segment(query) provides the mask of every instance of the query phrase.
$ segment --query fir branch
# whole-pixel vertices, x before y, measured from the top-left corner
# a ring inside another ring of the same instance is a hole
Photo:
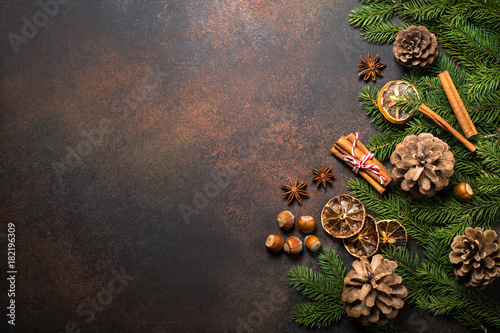
[[[392,0],[361,0],[361,3],[368,4],[379,3],[388,4],[392,4],[395,2]]]
[[[459,67],[451,58],[439,52],[432,66],[429,70],[430,75],[419,75],[420,79],[433,78],[439,80],[436,76],[444,71],[448,71],[454,83],[458,86],[466,84],[467,77],[468,71],[464,68]],[[438,87],[442,88],[441,83]]]
[[[493,172],[497,171],[498,167],[500,164],[500,138],[494,142],[487,143],[482,147],[478,148],[477,151],[478,158],[480,158],[485,166],[485,167],[489,172]]]
[[[469,87],[468,92],[470,94],[480,96],[490,93],[495,92],[500,89],[500,65],[484,68],[478,68],[474,74],[470,74],[470,77],[468,87]]]
[[[341,260],[337,253],[333,249],[329,248],[325,248],[319,256],[319,266],[327,278],[331,280],[335,284],[333,287],[340,295],[343,288],[343,282],[346,274],[344,265],[343,265]]]
[[[288,276],[290,285],[309,298],[314,301],[333,303],[337,301],[340,296],[342,289],[338,290],[338,284],[333,280],[325,278],[324,275],[306,267],[299,266],[290,269]]]
[[[476,183],[477,189],[478,192],[487,195],[495,194],[500,195],[500,174],[489,174],[486,176],[482,176],[478,178]]]
[[[431,198],[422,198],[414,201],[411,207],[411,210],[416,219],[425,221],[430,224],[436,225],[437,224],[443,224],[459,218],[463,215],[463,205],[455,199],[450,191],[444,193],[440,193]]]
[[[295,309],[292,313],[292,319],[298,323],[307,326],[314,328],[315,327],[319,328],[323,326],[328,326],[335,322],[339,321],[346,312],[342,303],[332,303],[326,304],[319,302],[311,302],[309,303],[297,304]]]
[[[365,26],[362,30],[363,40],[373,43],[382,44],[386,44],[393,43],[395,39],[397,34],[400,30],[408,27],[408,25],[404,25],[401,28],[392,21],[388,22],[380,22],[369,26]]]
[[[349,191],[364,204],[365,207],[377,213],[379,220],[392,219],[399,221],[406,228],[409,235],[417,240],[418,244],[425,245],[428,241],[428,234],[434,227],[425,221],[416,220],[412,214],[410,207],[412,201],[407,194],[403,194],[401,189],[396,189],[394,193],[388,193],[381,197],[367,182],[359,178],[354,178],[349,181],[348,186]]]
[[[357,28],[362,28],[366,26],[382,22],[391,19],[394,13],[395,4],[387,3],[373,3],[366,6],[358,7],[351,11],[350,15],[349,13],[350,24]]]
[[[306,267],[295,267],[289,270],[288,279],[292,287],[293,287],[313,301],[309,303],[298,304],[291,316],[297,323],[312,327],[317,327],[326,326],[339,320],[345,312],[341,297],[345,275],[345,268],[337,253],[332,248],[325,248],[319,256],[319,265],[323,273],[316,272]]]
[[[480,23],[484,26],[487,25],[494,31],[498,31],[500,28],[500,3],[495,0],[490,1],[478,0],[462,0],[454,7],[454,11],[459,15],[467,15],[473,23],[474,22]]]
[[[484,229],[492,229],[494,225],[497,225],[500,218],[500,196],[492,195],[483,196],[477,195],[470,201],[462,204],[465,206],[462,208],[463,214],[460,218],[448,221],[446,226],[437,229],[436,232],[438,236],[442,241],[445,244],[451,243],[451,241],[456,235],[463,234],[467,227],[480,227]]]
[[[397,15],[406,22],[412,22],[412,23],[428,21],[433,21],[438,19],[442,17],[444,12],[446,9],[447,0],[406,0],[397,9]]]
[[[362,106],[369,117],[372,118],[372,123],[381,130],[387,130],[391,128],[391,126],[383,116],[379,110],[377,102],[378,98],[379,91],[376,87],[370,88],[369,86],[365,86],[359,96],[360,101]]]
[[[412,254],[406,249],[402,251],[389,250],[385,254],[385,258],[398,262],[397,273],[403,277],[403,283],[410,293],[404,301],[424,309],[433,314],[449,314],[454,318],[467,326],[476,328],[488,324],[499,328],[499,315],[500,305],[496,302],[488,298],[483,295],[479,296],[477,291],[465,289],[454,277],[451,277],[437,266],[431,265],[425,260],[422,261],[416,254]],[[473,320],[463,315],[472,312],[475,314]]]
[[[471,292],[469,297],[474,301],[465,304],[465,308],[468,312],[478,318],[483,318],[484,322],[496,328],[500,328],[500,304],[497,302],[486,296],[478,290],[474,290],[474,292]]]
[[[395,148],[398,143],[402,142],[406,134],[404,131],[393,129],[394,130],[389,130],[384,133],[371,137],[368,142],[367,147],[370,151],[374,153],[379,160],[382,161],[388,160]]]
[[[477,58],[486,63],[492,63],[490,62],[500,63],[500,49],[498,37],[483,27],[478,27],[467,21],[466,17],[459,15],[455,15],[449,20],[445,19],[441,20],[442,24],[440,34],[438,39],[450,54],[466,61],[473,65],[477,63]]]

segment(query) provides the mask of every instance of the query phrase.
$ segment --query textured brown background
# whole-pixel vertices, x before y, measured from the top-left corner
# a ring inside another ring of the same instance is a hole
[[[310,332],[290,320],[294,304],[306,300],[289,286],[285,275],[294,264],[315,267],[317,255],[306,252],[296,257],[269,254],[263,245],[268,233],[279,233],[274,217],[287,207],[281,196],[280,184],[294,178],[309,181],[310,198],[290,208],[296,215],[318,215],[329,198],[345,192],[353,173],[328,152],[337,137],[360,129],[365,140],[376,132],[360,107],[357,95],[366,83],[356,78],[359,55],[381,53],[381,60],[388,64],[376,86],[401,77],[402,71],[394,61],[389,46],[377,46],[362,42],[358,31],[348,26],[348,12],[361,4],[356,1],[307,0],[151,1],[67,1],[47,23],[15,53],[8,40],[8,33],[21,34],[23,16],[33,23],[33,16],[42,9],[35,1],[6,0],[0,4],[1,39],[0,94],[1,123],[0,172],[2,235],[0,243],[5,245],[6,222],[15,221],[17,228],[17,332],[63,332],[67,322],[75,322],[83,332],[236,332],[242,319],[256,332]],[[397,321],[406,332],[467,332],[457,324],[405,307]],[[134,278],[90,319],[77,313],[78,306],[97,297],[113,278],[113,270],[126,272]],[[312,187],[310,169],[320,164],[331,165],[337,180],[325,190]],[[341,245],[319,230],[315,232],[326,246],[337,248],[348,267],[352,261]],[[329,331],[358,332],[361,327],[344,319]],[[89,144],[83,133],[96,130],[105,123],[109,131],[93,138],[98,145]],[[144,91],[144,79],[154,83],[146,67],[160,73],[159,83]],[[69,151],[82,151],[80,163],[65,162]],[[54,166],[63,161],[68,168],[58,176]],[[264,314],[259,314],[260,304],[271,302]],[[3,309],[1,327],[7,327]]]

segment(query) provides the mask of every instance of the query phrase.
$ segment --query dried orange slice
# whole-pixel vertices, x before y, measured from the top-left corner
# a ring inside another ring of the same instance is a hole
[[[358,199],[346,194],[333,197],[324,207],[322,211],[321,218],[322,225],[325,231],[336,238],[348,238],[360,232],[364,224],[366,213],[363,204]]]
[[[396,124],[402,124],[409,120],[412,116],[412,114],[405,111],[398,105],[395,99],[398,97],[402,97],[404,94],[414,92],[412,93],[418,94],[417,90],[414,86],[407,82],[400,80],[395,80],[387,83],[380,91],[378,95],[378,99],[377,103],[380,110],[384,117],[389,121]]]
[[[396,249],[405,249],[407,242],[407,234],[406,230],[398,221],[394,220],[383,220],[376,223],[379,232],[380,244],[380,249],[386,249],[390,247],[394,247]]]
[[[349,253],[358,258],[364,256],[369,257],[376,253],[378,249],[379,245],[379,235],[377,229],[377,225],[373,217],[369,215],[366,215],[364,226],[358,234],[348,238],[342,239],[345,247]]]

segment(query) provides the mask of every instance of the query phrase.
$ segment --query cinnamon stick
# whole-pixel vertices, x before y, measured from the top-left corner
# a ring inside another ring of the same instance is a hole
[[[392,177],[391,175],[385,166],[379,161],[375,158],[368,160],[366,164],[370,164],[375,165],[379,167],[379,173],[385,177],[387,181],[384,181],[384,187],[385,187],[392,181]],[[357,148],[362,152],[363,156],[370,153],[370,152],[362,142],[358,139],[356,143],[356,148]],[[355,136],[355,135],[351,133],[347,137],[348,140],[352,143],[354,142]]]
[[[446,122],[443,118],[438,115],[424,104],[421,104],[418,110],[433,121],[440,127],[448,132],[461,142],[469,151],[473,152],[477,149],[473,144],[464,137],[457,131]]]
[[[342,137],[335,143],[335,147],[345,155],[351,155],[351,150],[353,143],[354,142],[349,141],[346,137]],[[354,152],[354,156],[357,161],[361,160],[361,158],[365,155],[358,147]],[[369,176],[370,177],[377,182],[380,183],[380,176],[378,176],[371,172],[367,172]],[[366,162],[366,164],[370,165],[375,165],[372,158]],[[384,182],[383,180],[382,186],[387,186],[389,182],[387,178]]]
[[[379,182],[375,180],[369,175],[370,173],[363,170],[359,170],[359,175],[363,177],[371,186],[375,188],[375,189],[378,193],[383,194],[386,190],[386,188],[382,186]],[[345,154],[338,150],[336,146],[335,146],[331,148],[331,150],[332,154],[341,160],[341,156]],[[352,165],[346,162],[345,163],[350,166]]]
[[[466,138],[470,138],[478,133],[456,88],[454,84],[448,71],[445,71],[437,75],[441,83],[445,93],[457,118],[457,119]]]

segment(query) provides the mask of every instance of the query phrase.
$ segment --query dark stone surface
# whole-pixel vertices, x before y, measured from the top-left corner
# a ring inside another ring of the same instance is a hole
[[[355,175],[328,152],[337,137],[359,130],[365,140],[376,132],[356,99],[365,83],[357,78],[359,55],[381,53],[381,61],[388,64],[375,86],[401,77],[402,71],[393,58],[390,47],[362,43],[359,32],[348,25],[348,12],[361,4],[355,1],[310,0],[152,1],[72,1],[49,8],[53,15],[44,17],[37,2],[6,0],[0,4],[1,39],[0,94],[1,126],[0,173],[2,232],[0,243],[5,245],[6,222],[16,223],[17,266],[17,329],[7,327],[4,313],[1,331],[50,332],[76,331],[77,326],[83,332],[236,332],[242,320],[249,324],[248,332],[312,332],[290,320],[294,304],[306,300],[287,285],[287,271],[294,265],[316,266],[317,256],[306,252],[294,258],[265,251],[264,242],[269,233],[279,233],[274,217],[287,207],[278,185],[296,177],[309,182],[310,198],[290,208],[296,215],[318,215],[329,198],[346,192],[346,184]],[[396,321],[405,332],[469,332],[447,318],[433,317],[407,306]],[[315,188],[310,182],[311,168],[330,164],[337,178],[327,190]],[[14,49],[9,42],[10,33],[22,36],[23,18],[32,23],[34,16],[41,28],[24,30],[28,37]],[[348,268],[352,260],[339,243],[319,230],[315,232],[325,245],[338,249]],[[319,331],[358,332],[362,328],[344,319],[337,326]],[[271,302],[262,315],[258,310]]]

